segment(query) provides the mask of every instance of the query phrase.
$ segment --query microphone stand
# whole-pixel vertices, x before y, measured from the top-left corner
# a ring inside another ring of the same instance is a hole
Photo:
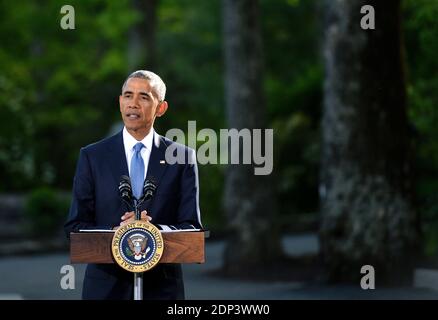
[[[143,300],[143,272],[135,272],[134,275],[134,300]],[[141,202],[136,199],[134,199],[135,220],[141,220],[141,213],[139,208],[142,201]]]
[[[141,220],[141,213],[139,208],[141,204],[143,201],[140,202],[139,200],[135,199],[134,200],[134,208],[135,216],[135,220]]]
[[[134,275],[134,300],[143,300],[143,272],[135,272]],[[134,204],[135,220],[141,220],[141,218],[140,205],[144,202],[146,197],[145,198],[145,194],[140,200],[134,198],[133,203]]]

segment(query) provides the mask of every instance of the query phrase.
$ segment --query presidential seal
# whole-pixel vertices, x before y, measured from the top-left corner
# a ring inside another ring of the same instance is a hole
[[[157,265],[162,256],[164,247],[164,243],[160,230],[147,221],[136,220],[135,221],[117,229],[113,237],[112,244],[112,253],[116,263],[124,269],[131,272],[144,272],[149,270]]]

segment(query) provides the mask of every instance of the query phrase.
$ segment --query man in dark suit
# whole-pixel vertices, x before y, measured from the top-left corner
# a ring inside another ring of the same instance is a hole
[[[64,227],[68,237],[71,232],[77,232],[82,229],[115,229],[134,220],[134,214],[121,199],[118,189],[121,175],[126,175],[141,183],[146,179],[153,179],[157,186],[155,195],[149,203],[141,208],[142,220],[149,220],[160,229],[181,229],[202,228],[200,217],[198,176],[194,150],[158,135],[153,128],[155,119],[164,115],[168,108],[168,103],[164,100],[166,88],[164,83],[158,75],[150,71],[140,70],[129,75],[123,86],[119,101],[122,118],[125,126],[122,131],[113,136],[81,148],[73,185],[73,197],[68,219]],[[116,264],[89,264],[86,270],[82,295],[83,299],[133,299],[133,274],[124,270]],[[160,264],[144,274],[144,299],[184,299],[184,289],[181,266],[177,264]],[[185,155],[185,162],[170,164],[166,160],[166,150],[170,145],[174,151]]]

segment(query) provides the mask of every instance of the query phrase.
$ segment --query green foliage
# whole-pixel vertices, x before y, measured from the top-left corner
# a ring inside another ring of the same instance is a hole
[[[203,226],[209,229],[213,229],[217,232],[225,231],[226,225],[225,220],[225,216],[222,212],[223,189],[224,181],[224,167],[219,165],[199,165],[198,168],[199,172],[200,198],[201,215]]]
[[[274,131],[274,169],[276,192],[279,202],[279,212],[285,217],[292,214],[315,213],[318,209],[319,137],[319,132],[322,103],[322,91],[323,73],[318,44],[319,34],[319,18],[322,13],[318,12],[317,1],[284,1],[280,0],[270,1],[261,1],[262,9],[263,36],[266,60],[266,73],[265,86],[270,124]]]
[[[170,107],[168,115],[160,119],[158,126],[166,130],[170,128],[180,128],[185,130],[188,120],[196,120],[199,126],[218,129],[224,126],[224,118],[225,114],[223,84],[223,60],[221,48],[222,41],[221,24],[220,1],[188,0],[161,0],[158,12],[157,44],[159,73],[166,79],[169,90],[167,96]]]
[[[438,23],[436,18],[438,14],[438,5],[437,1],[419,0],[406,0],[404,4],[404,28],[406,44],[408,94],[408,101],[409,119],[413,123],[415,132],[415,156],[417,176],[417,196],[425,242],[425,252],[429,255],[438,255],[438,241],[436,229],[438,222],[438,129],[438,91],[438,78],[435,73],[438,68],[438,61],[437,57],[438,47]]]
[[[32,191],[27,197],[25,205],[25,215],[27,226],[32,234],[43,237],[53,237],[55,233],[59,232],[67,214],[69,206],[69,197],[62,196],[52,189],[47,187],[41,187]]]
[[[0,94],[1,135],[0,142],[0,166],[7,176],[15,176],[10,182],[8,191],[32,188],[42,183],[70,189],[77,155],[80,147],[104,136],[118,113],[117,97],[126,72],[126,52],[124,43],[129,27],[138,17],[131,8],[129,0],[112,2],[97,0],[74,3],[76,18],[76,30],[61,30],[59,23],[61,18],[60,9],[66,2],[60,1],[51,1],[44,5],[39,2],[0,2],[0,35],[2,42],[0,49]]]
[[[10,182],[18,187],[23,188],[32,180],[34,173],[34,163],[31,158],[33,147],[29,140],[35,130],[31,121],[31,116],[25,109],[32,99],[25,92],[18,83],[20,80],[5,76],[0,74],[0,117],[1,121],[0,130],[0,172],[2,172],[1,180]]]
[[[278,119],[273,125],[276,136],[275,163],[276,173],[276,185],[279,202],[280,212],[287,215],[294,213],[302,214],[303,213],[316,212],[318,200],[317,187],[319,172],[319,131],[313,127],[312,119],[304,113],[297,112],[284,119]]]

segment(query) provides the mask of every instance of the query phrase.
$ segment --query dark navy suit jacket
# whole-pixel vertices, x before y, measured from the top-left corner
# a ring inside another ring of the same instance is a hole
[[[121,175],[129,175],[123,141],[123,136],[120,132],[113,136],[85,147],[81,149],[74,179],[73,188],[73,197],[68,219],[64,227],[67,237],[72,232],[77,232],[81,229],[108,229],[119,225],[121,216],[126,212],[131,210],[121,199],[118,189]],[[153,224],[169,225],[173,228],[183,229],[192,228],[202,228],[199,209],[198,196],[199,189],[196,163],[194,150],[155,134],[146,177],[155,179],[157,187],[155,194],[151,201],[141,207],[141,210],[146,210],[151,217]],[[86,269],[82,295],[84,299],[132,299],[133,293],[133,274],[124,270],[115,264],[89,264]],[[184,299],[184,288],[180,264],[160,264],[144,274],[144,299]],[[166,162],[165,151],[170,145],[174,151],[185,155],[185,160],[183,164],[178,163],[170,164]]]

